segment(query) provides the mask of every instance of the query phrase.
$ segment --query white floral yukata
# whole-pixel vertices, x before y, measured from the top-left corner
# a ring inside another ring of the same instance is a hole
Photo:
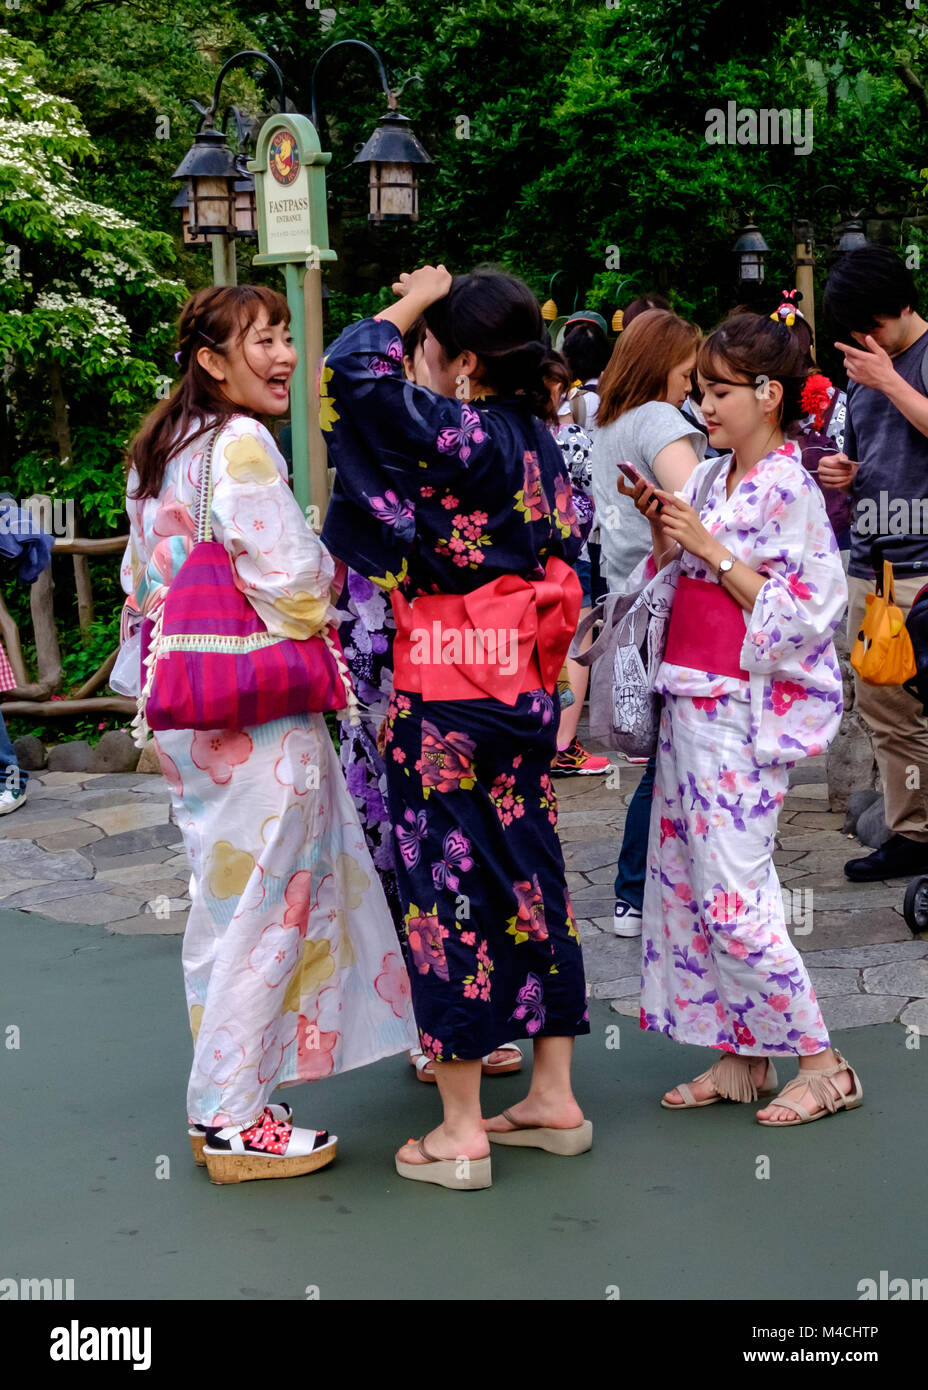
[[[155,741],[191,866],[191,907],[183,944],[183,966],[194,1053],[187,1100],[190,1121],[210,1125],[249,1123],[259,1116],[274,1087],[308,1081],[372,1062],[415,1045],[409,985],[395,930],[322,714],[309,714],[241,730],[159,732]],[[239,583],[272,633],[299,638],[312,636],[325,621],[334,566],[329,553],[308,525],[287,483],[287,467],[267,429],[251,417],[237,416],[222,428],[213,455],[212,531],[231,554]],[[136,501],[137,476],[130,472],[127,507],[131,531],[122,584],[149,617],[193,545],[196,495],[208,435],[202,435],[169,460],[160,496]],[[318,789],[307,786],[308,767],[318,768]]]
[[[843,707],[841,677],[832,638],[847,605],[846,579],[819,488],[802,465],[799,447],[789,442],[760,461],[726,497],[727,467],[722,467],[701,510],[701,521],[731,554],[760,571],[766,580],[749,615],[739,664],[750,678],[724,677],[664,662],[655,683],[663,697],[643,911],[641,1028],[663,1032],[677,1040],[745,1055],[810,1054],[828,1049],[829,1037],[805,967],[786,930],[780,887],[772,859],[778,817],[794,762],[823,751],[836,733]],[[696,579],[716,579],[705,563],[684,551],[680,571]],[[683,493],[692,505],[702,472],[718,465],[711,459],[695,468]]]

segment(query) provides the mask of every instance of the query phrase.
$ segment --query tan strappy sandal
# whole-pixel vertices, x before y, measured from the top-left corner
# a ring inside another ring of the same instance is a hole
[[[750,1066],[761,1058],[725,1053],[713,1066],[696,1078],[690,1085],[710,1079],[717,1093],[703,1100],[695,1100],[689,1084],[681,1083],[675,1087],[683,1097],[683,1104],[676,1104],[661,1098],[661,1105],[670,1110],[683,1110],[708,1106],[723,1100],[738,1102],[754,1102],[759,1099],[776,1093],[778,1081],[772,1058],[768,1057],[764,1088],[758,1090],[751,1076]]]
[[[801,1069],[769,1104],[794,1110],[799,1118],[779,1121],[758,1119],[758,1123],[770,1127],[790,1127],[813,1122],[842,1109],[850,1110],[861,1106],[863,1096],[862,1087],[857,1073],[846,1061],[838,1050],[833,1049],[838,1065],[823,1070]],[[807,1089],[811,1090],[813,1096],[822,1108],[812,1115],[802,1104],[788,1098],[790,1092],[801,1092]],[[846,1095],[840,1093],[826,1080],[846,1070],[850,1073],[854,1088]]]

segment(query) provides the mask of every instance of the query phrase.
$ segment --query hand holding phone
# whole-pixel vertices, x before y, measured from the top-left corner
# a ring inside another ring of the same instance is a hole
[[[624,495],[632,497],[637,508],[642,496],[649,491],[653,491],[653,484],[648,483],[633,464],[623,461],[618,463],[619,470],[632,484],[634,491],[630,491],[619,484],[617,489]],[[654,493],[645,508],[639,508],[645,515],[652,502],[656,503],[656,515],[662,510],[662,504],[659,498]]]

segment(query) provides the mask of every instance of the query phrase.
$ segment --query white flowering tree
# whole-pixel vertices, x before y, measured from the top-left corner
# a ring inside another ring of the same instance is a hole
[[[166,233],[145,230],[121,211],[83,196],[81,178],[99,157],[74,105],[41,89],[44,57],[36,46],[0,30],[0,398],[9,425],[0,459],[0,483],[20,497],[36,490],[77,499],[88,531],[105,532],[122,525],[124,488],[122,453],[130,433],[167,385],[175,312],[185,293],[183,285],[165,274],[174,264],[173,241]]]

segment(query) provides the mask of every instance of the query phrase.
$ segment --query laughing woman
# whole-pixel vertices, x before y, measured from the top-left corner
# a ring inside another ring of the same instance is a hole
[[[328,1164],[335,1156],[336,1140],[323,1129],[293,1127],[289,1105],[268,1103],[275,1087],[316,1080],[396,1053],[415,1041],[408,1004],[409,988],[390,916],[322,714],[308,713],[240,729],[161,730],[155,742],[192,869],[191,906],[183,944],[183,967],[194,1052],[187,1096],[192,1151],[216,1183],[296,1176]],[[305,519],[288,485],[286,464],[261,418],[285,412],[296,359],[284,297],[262,286],[205,289],[187,303],[180,322],[180,385],[148,418],[132,445],[127,504],[131,532],[124,580],[146,618],[153,619],[194,543],[196,505],[201,476],[212,460],[208,524],[231,560],[235,581],[273,635],[309,639],[327,624],[334,562]]]
[[[424,267],[398,281],[399,304],[346,330],[329,351],[322,375],[323,417],[338,478],[323,536],[333,553],[390,595],[397,626],[394,648],[394,691],[383,736],[408,960],[421,1047],[433,1063],[445,1113],[442,1125],[396,1154],[400,1175],[453,1188],[490,1185],[489,1140],[575,1154],[590,1147],[592,1131],[570,1089],[573,1036],[589,1031],[580,943],[566,888],[550,768],[557,738],[556,680],[576,623],[581,588],[569,565],[581,546],[567,469],[544,421],[553,413],[548,375],[558,363],[547,351],[537,300],[520,280],[485,268],[453,279],[443,267]],[[534,1040],[534,1070],[528,1098],[483,1126],[480,1103],[481,1058],[515,1036]],[[402,336],[423,312],[428,329],[423,349],[431,390],[404,379]],[[476,631],[502,638],[477,650]]]
[[[801,353],[786,326],[746,313],[731,318],[701,346],[697,362],[710,443],[733,452],[701,464],[675,496],[639,482],[630,494],[651,523],[657,567],[680,559],[665,657],[655,683],[663,698],[643,914],[641,1027],[722,1051],[722,1058],[693,1081],[667,1092],[661,1104],[671,1110],[776,1096],[756,1114],[761,1123],[781,1127],[806,1123],[861,1104],[860,1080],[831,1042],[802,958],[789,939],[773,856],[777,820],[793,763],[824,751],[837,730],[842,710],[842,682],[832,638],[846,608],[846,581],[821,493],[783,432],[797,416],[805,371]],[[778,1095],[774,1058],[798,1058],[798,1072]],[[713,476],[699,514],[692,505],[709,472]]]

